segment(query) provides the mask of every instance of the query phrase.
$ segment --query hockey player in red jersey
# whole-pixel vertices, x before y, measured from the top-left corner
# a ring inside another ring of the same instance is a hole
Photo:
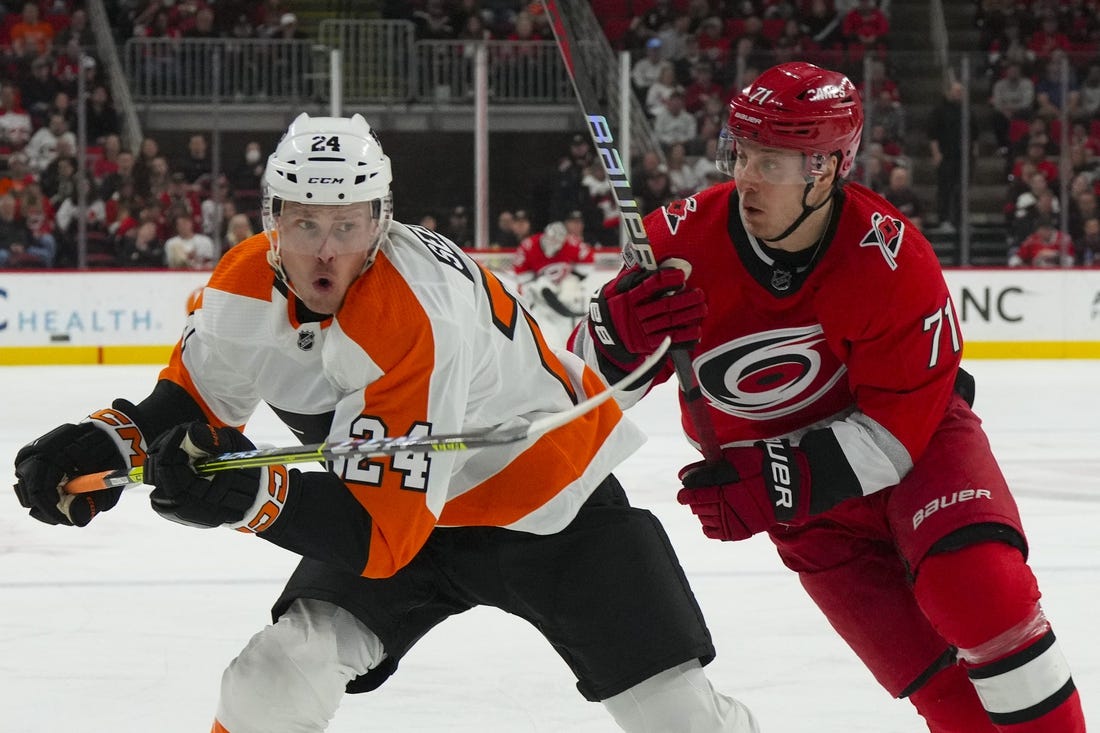
[[[76,424],[64,424],[23,448],[16,457],[17,496],[33,517],[48,523],[82,526],[119,501],[119,488],[72,496],[58,490],[75,475],[142,465],[156,513],[189,526],[236,528],[303,556],[272,612],[275,623],[256,634],[223,675],[214,732],[323,731],[345,693],[374,690],[396,671],[400,659],[433,626],[476,605],[496,606],[535,625],[568,663],[585,698],[602,702],[623,730],[759,733],[744,705],[715,691],[702,670],[715,653],[697,603],[661,526],[650,513],[630,506],[610,470],[641,444],[641,434],[611,401],[544,435],[479,451],[396,454],[387,458],[335,459],[325,470],[297,471],[279,465],[198,475],[191,464],[211,454],[252,449],[239,429],[263,400],[306,443],[392,436],[459,433],[561,411],[604,387],[576,355],[550,348],[514,293],[443,236],[391,220],[391,164],[366,120],[302,116],[292,124],[267,163],[264,199],[265,232],[242,242],[222,258],[191,312],[182,338],[149,397],[136,404],[122,400]]]
[[[521,241],[516,249],[513,261],[513,269],[518,282],[522,283],[533,278],[550,267],[559,265],[566,269],[576,269],[581,276],[586,276],[594,261],[594,253],[591,247],[578,237],[571,236],[563,222],[551,222],[542,232],[534,234]]]
[[[1018,510],[971,406],[974,382],[960,368],[961,334],[939,263],[925,237],[884,199],[856,183],[844,183],[859,148],[863,119],[858,93],[847,77],[803,62],[772,67],[733,98],[716,162],[732,179],[653,212],[643,220],[660,269],[652,274],[629,263],[592,300],[589,316],[572,335],[571,348],[610,379],[624,371],[665,334],[687,349],[719,445],[709,445],[713,460],[685,466],[678,499],[695,514],[708,538],[737,541],[766,531],[782,558],[832,625],[890,694],[909,699],[934,733],[1082,733],[1083,711],[1066,661],[1041,606]],[[627,405],[673,373],[668,365],[622,401]],[[703,433],[683,409],[683,429],[697,446]]]
[[[550,222],[543,231],[523,239],[516,248],[513,259],[513,270],[519,288],[551,344],[564,345],[569,335],[586,310],[588,295],[585,291],[584,281],[591,273],[594,261],[594,251],[580,236],[570,233],[567,224],[560,222]],[[570,217],[581,217],[580,211],[571,213]]]

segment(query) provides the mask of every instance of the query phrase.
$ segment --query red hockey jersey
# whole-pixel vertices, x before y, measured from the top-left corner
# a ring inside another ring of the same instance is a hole
[[[513,270],[519,281],[532,278],[549,266],[557,264],[567,265],[582,264],[592,264],[594,260],[594,252],[587,244],[573,237],[567,237],[559,251],[552,256],[548,256],[541,247],[542,233],[537,233],[521,241],[516,250],[513,261]]]
[[[919,457],[944,414],[957,374],[962,343],[955,313],[937,257],[925,237],[882,197],[852,182],[840,190],[824,235],[817,247],[794,255],[770,248],[746,232],[739,218],[735,183],[721,184],[652,212],[643,220],[658,262],[678,257],[691,265],[688,285],[706,292],[708,310],[699,344],[691,350],[692,363],[721,445],[742,444],[764,438],[787,436],[797,442],[811,428],[830,429],[865,495],[898,482]],[[594,366],[600,363],[583,322],[574,333],[573,349]],[[682,427],[697,445],[698,432],[685,416]],[[673,373],[667,366],[654,381],[666,381]],[[639,388],[631,398],[639,399],[645,390]]]

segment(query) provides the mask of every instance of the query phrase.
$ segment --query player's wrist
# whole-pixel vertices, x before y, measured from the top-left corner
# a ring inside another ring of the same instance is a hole
[[[260,468],[259,488],[251,507],[245,510],[241,520],[226,522],[221,526],[243,532],[255,534],[268,530],[281,516],[293,491],[298,489],[297,484],[292,479],[294,475],[283,465],[273,465]]]

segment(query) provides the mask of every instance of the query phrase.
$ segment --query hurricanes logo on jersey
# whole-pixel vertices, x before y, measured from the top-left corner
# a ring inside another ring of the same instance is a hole
[[[693,212],[697,209],[697,204],[694,197],[677,200],[667,205],[663,210],[668,228],[671,234],[675,235],[681,222],[687,218],[689,212]]]
[[[896,259],[900,248],[904,232],[904,222],[891,216],[875,212],[871,217],[872,227],[860,243],[861,246],[878,247],[891,270],[897,270]]]
[[[753,334],[721,345],[695,359],[700,387],[712,406],[726,413],[748,420],[768,420],[792,414],[815,402],[833,388],[846,372],[846,368],[828,348],[820,324]]]

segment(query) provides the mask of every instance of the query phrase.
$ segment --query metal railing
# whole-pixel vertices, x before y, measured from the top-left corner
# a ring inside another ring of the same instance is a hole
[[[457,41],[411,41],[411,24],[399,21],[324,22],[326,44],[306,40],[228,39],[132,39],[125,45],[124,64],[134,99],[141,102],[206,102],[212,97],[274,103],[307,99],[326,101],[330,97],[327,49],[340,48],[344,66],[343,99],[345,103],[404,103],[449,101],[457,103],[472,100],[474,55],[477,43]],[[527,42],[487,41],[490,97],[495,104],[553,104],[574,103],[574,95],[554,41]]]
[[[108,85],[120,119],[123,144],[132,152],[138,152],[142,137],[141,126],[132,101],[131,91],[120,62],[117,46],[115,44],[107,11],[102,0],[91,0],[87,3],[88,19],[96,40],[97,53],[105,67]]]
[[[558,47],[553,41],[520,43],[504,41],[487,41],[486,46],[488,57],[488,84],[492,103],[549,104],[576,103],[573,91],[560,59]],[[477,43],[447,41],[424,41],[416,44],[415,57],[417,99],[434,101],[472,99],[474,92],[474,59]]]
[[[414,100],[419,94],[413,87],[415,58],[415,27],[410,21],[376,20],[363,21],[332,19],[325,19],[318,26],[318,43],[328,48],[339,49],[343,65],[342,86],[343,101],[350,103],[364,102],[404,102]]]
[[[230,39],[190,39],[135,38],[125,42],[123,64],[136,102],[178,102],[207,103],[212,97],[254,101],[260,99],[273,103],[294,101],[317,96],[324,90],[324,84],[314,73],[314,68],[323,68],[325,61],[314,57],[325,51],[310,40]]]

